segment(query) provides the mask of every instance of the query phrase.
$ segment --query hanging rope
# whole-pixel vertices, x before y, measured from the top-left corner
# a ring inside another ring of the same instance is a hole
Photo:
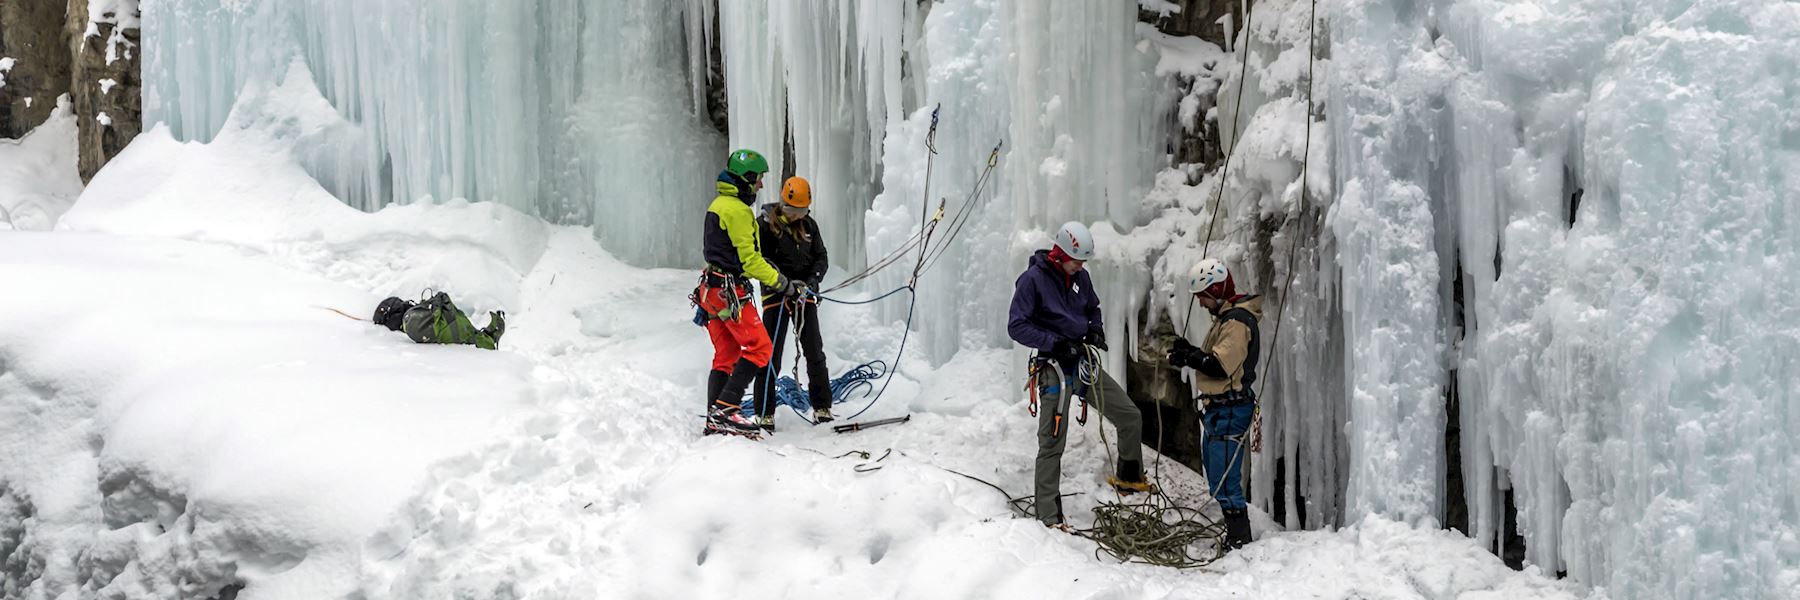
[[[1250,2],[1246,6],[1244,41],[1237,50],[1240,56],[1239,82],[1233,105],[1233,115],[1231,127],[1232,137],[1219,173],[1218,187],[1212,199],[1211,213],[1206,233],[1202,243],[1202,260],[1208,258],[1215,225],[1218,219],[1229,168],[1241,135],[1237,129],[1241,120],[1243,94],[1246,84],[1251,25],[1253,24],[1255,2]],[[1181,337],[1186,338],[1195,298],[1190,294],[1182,325]]]
[[[1296,264],[1298,241],[1309,229],[1304,229],[1309,207],[1309,175],[1311,132],[1313,121],[1312,115],[1314,70],[1317,38],[1316,33],[1316,16],[1317,0],[1312,0],[1309,30],[1309,54],[1306,111],[1305,139],[1303,146],[1300,207],[1296,219],[1296,226],[1304,228],[1290,237],[1287,266],[1288,276],[1279,300],[1275,326],[1270,343],[1270,349],[1278,347],[1282,325],[1285,320],[1286,308],[1297,273]],[[1260,393],[1266,386],[1266,377],[1262,388],[1258,388],[1253,396],[1258,399],[1254,405],[1251,429],[1249,433],[1251,452],[1261,453]]]
[[[975,185],[952,221],[951,230],[934,246],[932,242],[945,214],[943,201],[928,219],[923,213],[920,231],[901,247],[877,263],[827,290],[832,291],[864,280],[880,270],[897,262],[907,250],[918,249],[919,254],[907,284],[870,299],[849,301],[828,297],[824,292],[808,294],[813,299],[847,305],[862,305],[882,300],[905,291],[910,295],[900,343],[892,362],[893,372],[886,372],[886,362],[874,361],[862,364],[832,382],[834,405],[849,399],[855,390],[867,395],[867,390],[873,387],[871,380],[886,377],[867,405],[844,420],[853,420],[871,409],[885,393],[897,373],[916,315],[917,283],[921,274],[931,266],[957,236],[979,202],[997,164],[1002,142],[994,146]],[[797,363],[795,376],[788,379],[792,388],[786,388],[774,375],[775,366],[771,364],[768,378],[774,381],[771,392],[803,419],[815,424],[800,408],[809,405],[805,391],[798,383]],[[936,155],[935,138],[938,114],[934,108],[932,127],[927,139],[928,149],[932,155]],[[785,318],[788,311],[784,310],[778,318],[777,332],[781,318]],[[927,188],[931,162],[928,158]],[[872,369],[877,364],[882,365],[879,370]]]
[[[1316,62],[1316,16],[1317,0],[1312,0],[1310,7],[1309,24],[1309,57],[1306,99],[1306,139],[1303,144],[1301,202],[1297,225],[1303,225],[1309,203],[1309,174],[1313,95],[1314,66]],[[1276,347],[1285,317],[1286,307],[1296,275],[1295,262],[1298,241],[1302,232],[1296,232],[1290,237],[1289,254],[1287,264],[1288,274],[1277,307],[1275,328],[1272,334],[1270,348]],[[1247,433],[1248,443],[1241,441],[1235,447],[1227,465],[1240,465],[1245,447],[1251,446],[1253,452],[1259,451],[1261,391],[1266,388],[1268,378],[1263,378],[1260,387],[1253,386],[1254,401],[1251,427]],[[1244,471],[1239,466],[1240,474]]]
[[[1094,526],[1076,532],[1098,544],[1096,554],[1104,553],[1122,562],[1136,562],[1184,569],[1204,566],[1224,555],[1217,545],[1223,538],[1223,525],[1207,517],[1197,509],[1181,505],[1166,493],[1161,476],[1162,453],[1158,452],[1152,470],[1153,490],[1146,499],[1129,502],[1121,495],[1118,501],[1103,501],[1095,509]],[[1202,243],[1202,259],[1207,257],[1218,217],[1230,164],[1241,136],[1236,133],[1242,114],[1242,102],[1248,68],[1248,47],[1254,15],[1254,2],[1246,8],[1244,43],[1239,49],[1240,58],[1239,83],[1235,100],[1231,130],[1234,135],[1220,171],[1218,189],[1213,195],[1207,231]],[[1183,320],[1181,337],[1186,338],[1195,299],[1189,293],[1189,301]],[[1214,541],[1212,555],[1199,557],[1194,550],[1209,539]],[[1164,448],[1164,429],[1159,409],[1157,429],[1158,448]],[[1103,446],[1105,441],[1102,425]]]
[[[1103,502],[1095,508],[1095,525],[1078,533],[1096,542],[1100,551],[1121,561],[1185,568],[1204,566],[1224,555],[1220,551],[1208,557],[1196,557],[1191,551],[1207,539],[1220,540],[1223,536],[1222,526],[1195,509],[1181,506],[1168,496],[1161,483],[1160,451],[1154,465],[1152,477],[1156,484],[1151,498],[1138,502]],[[1304,225],[1309,209],[1309,175],[1314,76],[1316,61],[1317,0],[1311,1],[1309,23],[1309,55],[1306,96],[1306,138],[1303,145],[1300,206],[1297,219],[1304,229],[1291,234],[1287,262],[1288,276],[1279,300],[1276,324],[1271,339],[1270,348],[1277,346],[1294,280],[1298,241],[1305,232]],[[1219,191],[1216,195],[1203,253],[1209,250],[1213,228],[1218,216],[1218,201],[1222,198],[1226,169],[1222,169]],[[1260,400],[1253,414],[1249,444],[1253,452],[1260,450]],[[1244,70],[1241,66],[1237,109],[1234,113],[1233,132],[1241,110]],[[1157,432],[1159,448],[1163,447],[1164,427],[1159,409]],[[1237,464],[1245,445],[1239,442],[1228,464]],[[1095,400],[1103,406],[1103,394],[1097,392]],[[1240,53],[1247,63],[1247,53],[1240,47]],[[1188,313],[1191,318],[1192,298],[1191,293]],[[1225,161],[1228,170],[1231,152]],[[1102,440],[1105,445],[1105,432],[1102,426]],[[1250,27],[1247,14],[1246,31]]]
[[[920,269],[914,276],[916,280],[919,273],[930,269],[943,255],[948,249],[951,243],[960,233],[981,198],[981,194],[985,189],[998,162],[998,154],[1003,145],[1003,141],[994,146],[987,158],[984,169],[978,177],[976,184],[951,222],[947,236],[933,249],[929,249],[922,258]]]

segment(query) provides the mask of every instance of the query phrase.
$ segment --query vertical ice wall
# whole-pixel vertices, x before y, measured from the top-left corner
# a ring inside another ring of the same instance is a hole
[[[1332,129],[1336,198],[1330,225],[1338,245],[1338,262],[1342,270],[1343,349],[1350,411],[1347,517],[1353,520],[1372,513],[1412,523],[1436,522],[1442,502],[1445,364],[1445,257],[1451,250],[1437,233],[1445,201],[1434,143],[1440,127],[1441,96],[1450,79],[1451,66],[1438,52],[1427,25],[1432,16],[1431,6],[1410,2],[1355,1],[1332,5],[1333,64],[1329,76],[1328,122]]]
[[[1334,526],[1344,522],[1348,459],[1345,423],[1352,418],[1346,402],[1346,352],[1338,239],[1323,219],[1334,197],[1332,131],[1324,117],[1329,90],[1325,77],[1336,67],[1329,55],[1329,9],[1304,0],[1265,0],[1253,6],[1234,45],[1235,51],[1218,65],[1220,86],[1216,116],[1224,147],[1233,153],[1227,167],[1201,184],[1205,202],[1222,195],[1214,248],[1207,255],[1228,261],[1244,291],[1263,296],[1262,334],[1265,351],[1256,388],[1260,402],[1263,450],[1252,457],[1251,498],[1294,528]],[[1187,251],[1165,276],[1177,279],[1201,252]],[[1180,317],[1183,306],[1171,306],[1172,318]],[[1191,338],[1203,335],[1196,325],[1189,328]]]
[[[916,35],[916,3],[889,0],[865,2],[726,2],[719,5],[731,125],[731,147],[753,148],[771,158],[774,173],[782,173],[785,136],[792,135],[795,175],[809,179],[815,196],[814,215],[826,226],[821,229],[834,259],[844,265],[860,265],[864,256],[862,218],[878,189],[882,144],[888,121],[902,116],[903,80],[901,66],[904,38]],[[764,199],[772,202],[780,182],[772,180]]]
[[[1629,598],[1787,598],[1800,591],[1800,544],[1793,543],[1800,496],[1794,447],[1795,354],[1800,305],[1784,292],[1800,277],[1794,216],[1800,158],[1799,7],[1783,2],[1654,2],[1629,5],[1571,0],[1501,4],[1488,2],[1364,2],[1334,10],[1331,113],[1340,187],[1332,222],[1341,261],[1351,403],[1350,508],[1407,518],[1434,517],[1443,401],[1430,398],[1451,366],[1461,401],[1462,459],[1472,534],[1486,543],[1507,535],[1502,496],[1512,491],[1529,562]],[[1456,342],[1447,361],[1437,349],[1445,341]]]
[[[872,255],[898,247],[918,230],[923,215],[943,203],[947,213],[938,231],[947,236],[950,218],[967,202],[978,202],[956,243],[918,283],[919,317],[914,324],[934,360],[948,359],[966,340],[985,345],[1006,345],[1003,322],[1014,273],[1009,273],[1014,235],[1009,226],[1015,199],[1011,182],[1000,171],[1014,157],[1003,150],[985,192],[971,196],[995,146],[1005,139],[1012,114],[1012,78],[1004,59],[1013,34],[1004,23],[1005,2],[986,0],[934,5],[924,19],[922,40],[908,58],[922,90],[919,108],[890,124],[885,145],[883,190],[866,217]],[[872,287],[883,289],[905,284],[911,270],[897,267],[881,274]],[[926,146],[934,109],[940,111],[934,158]],[[895,306],[889,316],[900,317],[904,308]],[[926,173],[928,160],[931,171],[927,189]]]
[[[535,27],[541,32],[572,27],[575,37],[539,35],[537,44],[542,118],[537,140],[543,216],[591,224],[603,245],[616,256],[642,265],[687,266],[698,264],[698,241],[706,207],[715,195],[714,181],[727,151],[720,136],[704,119],[703,81],[706,63],[692,64],[703,70],[689,73],[688,53],[706,48],[687,43],[689,27],[682,14],[683,7],[699,12],[703,4],[650,0],[597,3],[588,0],[539,0]]]
[[[814,188],[842,194],[851,210],[818,209],[829,242],[845,235],[844,266],[857,271],[864,256],[879,256],[900,245],[918,229],[923,202],[934,208],[944,199],[953,214],[969,198],[995,144],[1006,142],[981,205],[920,286],[923,339],[935,358],[946,359],[967,339],[1002,344],[1007,285],[967,285],[965,281],[1009,282],[1027,247],[1015,244],[1015,232],[1051,229],[1064,221],[1109,222],[1126,231],[1143,220],[1138,207],[1162,154],[1160,125],[1167,117],[1153,108],[1161,79],[1150,75],[1151,57],[1137,46],[1135,5],[1117,2],[976,1],[933,3],[920,24],[912,2],[887,0],[842,5],[780,2],[726,3],[721,8],[734,146],[779,148],[785,125],[792,123],[798,175],[815,177]],[[926,143],[932,108],[942,106],[929,192],[925,189]],[[903,286],[911,270],[898,268],[875,282],[875,287]]]
[[[1454,141],[1464,279],[1474,284],[1463,356],[1465,470],[1471,482],[1472,520],[1483,538],[1493,538],[1500,519],[1495,482],[1509,482],[1519,504],[1519,521],[1531,561],[1630,598],[1785,598],[1800,593],[1800,544],[1794,543],[1800,507],[1800,461],[1795,460],[1795,358],[1800,332],[1800,305],[1788,292],[1800,277],[1796,202],[1800,191],[1800,7],[1782,2],[1655,2],[1626,5],[1571,1],[1499,7],[1478,3],[1457,7],[1444,29],[1473,70],[1450,98],[1457,125]]]
[[[690,263],[700,210],[711,196],[710,182],[724,150],[717,135],[705,128],[694,107],[685,14],[698,5],[640,0],[600,3],[554,0],[505,5],[464,0],[448,2],[403,1],[368,3],[329,0],[224,2],[219,0],[161,0],[144,4],[146,122],[166,122],[178,138],[207,141],[219,130],[246,86],[286,72],[290,61],[303,60],[315,76],[322,95],[358,128],[317,136],[298,151],[305,167],[341,200],[365,210],[432,197],[498,201],[558,220],[596,224],[596,233],[623,257],[645,264]]]
[[[1020,226],[1053,228],[1064,221],[1110,222],[1120,230],[1129,230],[1148,218],[1139,207],[1153,174],[1168,162],[1161,141],[1169,110],[1155,103],[1169,83],[1151,75],[1153,55],[1140,45],[1136,7],[1127,2],[1036,2],[1020,0],[1006,4],[1011,40],[1012,113],[1008,174],[1021,201],[1015,219]]]

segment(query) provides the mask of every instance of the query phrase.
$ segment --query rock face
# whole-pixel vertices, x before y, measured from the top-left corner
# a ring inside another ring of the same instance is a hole
[[[1137,357],[1129,362],[1127,375],[1131,395],[1145,414],[1146,441],[1163,453],[1197,470],[1201,469],[1201,440],[1203,436],[1198,411],[1180,374],[1164,360],[1171,339],[1178,333],[1163,319],[1140,335]],[[1234,22],[1241,22],[1237,2],[1204,2],[1200,0],[1172,0],[1181,11],[1165,14],[1140,8],[1139,21],[1152,25],[1165,34],[1176,36],[1195,36],[1222,47],[1231,46],[1220,18],[1231,14]],[[1195,131],[1189,131],[1178,123],[1172,124],[1170,145],[1174,163],[1200,165],[1203,172],[1217,169],[1224,158],[1217,122],[1208,119]],[[1213,85],[1183,77],[1177,83],[1183,96],[1196,84]],[[1140,325],[1149,321],[1148,314],[1138,314]]]
[[[79,154],[78,169],[83,182],[89,181],[107,161],[118,154],[142,130],[141,86],[139,44],[139,33],[135,3],[119,3],[120,9],[131,12],[127,15],[109,13],[90,17],[88,0],[68,0],[66,29],[69,33],[69,51],[71,58],[70,90],[79,129]]]
[[[140,58],[136,2],[122,1],[107,4],[109,12],[89,18],[89,0],[0,0],[0,99],[0,138],[19,138],[46,121],[61,95],[69,94],[79,127],[79,174],[85,183],[109,160],[120,152],[142,129]]]
[[[56,105],[57,98],[69,90],[70,64],[71,60],[64,21],[65,5],[54,0],[0,0],[0,64],[0,109],[0,138],[18,138],[46,120]]]
[[[1163,33],[1175,36],[1195,36],[1224,48],[1231,48],[1233,40],[1227,39],[1227,31],[1221,20],[1229,14],[1236,28],[1241,29],[1244,18],[1239,9],[1243,6],[1238,2],[1191,0],[1172,0],[1168,3],[1180,7],[1178,12],[1163,13],[1140,8],[1139,20],[1154,26]],[[1199,164],[1209,171],[1217,167],[1223,156],[1217,122],[1207,121],[1196,131],[1190,133],[1178,126],[1170,128],[1176,137],[1171,143],[1175,163],[1180,164]],[[1178,81],[1184,96],[1195,81]]]

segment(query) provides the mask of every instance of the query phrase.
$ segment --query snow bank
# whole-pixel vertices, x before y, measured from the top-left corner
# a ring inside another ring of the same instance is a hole
[[[260,597],[321,597],[340,588],[356,569],[355,546],[416,486],[427,464],[465,450],[494,432],[498,418],[535,393],[528,361],[467,348],[418,346],[395,333],[328,312],[327,307],[362,315],[380,296],[280,268],[231,248],[168,240],[74,234],[11,234],[0,239],[0,279],[32,284],[0,301],[0,422],[0,490],[27,515],[14,559],[38,566],[11,582],[49,598],[80,589],[129,597],[205,597],[246,582],[285,592]]]
[[[342,595],[360,572],[360,544],[421,481],[428,465],[482,444],[545,385],[533,363],[516,355],[450,346],[422,346],[363,320],[383,294],[414,296],[427,286],[449,292],[482,324],[485,309],[518,306],[518,282],[535,267],[551,236],[548,225],[501,206],[460,202],[420,204],[365,215],[332,198],[299,165],[298,147],[310,136],[339,134],[346,127],[325,105],[297,67],[282,87],[259,90],[231,116],[232,128],[209,144],[175,142],[161,127],[141,137],[104,170],[51,234],[0,237],[0,280],[31,283],[0,300],[0,422],[0,505],[18,534],[13,557],[25,569],[7,573],[9,585],[43,598],[76,592],[127,597],[208,597],[247,584],[246,598],[315,598]]]
[[[282,85],[247,90],[219,136],[210,143],[176,142],[163,125],[145,132],[91,182],[80,203],[60,221],[59,228],[74,231],[154,236],[226,243],[278,256],[295,266],[383,294],[413,296],[426,288],[451,291],[463,307],[483,310],[517,306],[516,282],[538,262],[550,233],[544,222],[512,209],[490,203],[424,201],[364,215],[337,200],[301,166],[318,140],[361,136],[359,127],[344,121],[318,93],[304,64],[292,63]]]
[[[60,97],[56,108],[45,122],[18,140],[0,139],[0,230],[49,230],[82,192],[82,185],[77,170],[77,127],[68,98]],[[7,63],[0,61],[0,68]]]

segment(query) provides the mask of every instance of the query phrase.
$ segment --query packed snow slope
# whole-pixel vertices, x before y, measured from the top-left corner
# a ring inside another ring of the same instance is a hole
[[[1373,519],[1340,531],[1282,533],[1258,516],[1259,543],[1204,570],[1182,571],[1096,559],[1093,543],[1012,515],[1001,493],[950,470],[981,477],[1017,495],[1026,492],[1035,440],[1008,349],[968,349],[936,369],[913,351],[869,418],[913,414],[913,422],[841,437],[782,414],[779,433],[763,443],[698,436],[701,382],[710,349],[685,300],[693,272],[630,268],[599,247],[584,229],[553,227],[493,203],[423,202],[368,214],[348,209],[305,173],[290,147],[309,130],[305,87],[233,114],[233,127],[209,144],[176,142],[164,129],[149,130],[99,176],[53,232],[0,236],[0,280],[29,282],[0,298],[0,530],[5,596],[32,598],[212,597],[241,586],[240,598],[843,598],[1225,598],[1230,597],[1571,598],[1567,585],[1511,570],[1461,535]],[[450,292],[472,311],[508,309],[510,328],[499,352],[412,344],[399,335],[326,309],[360,316],[387,294],[412,295],[427,287]],[[829,355],[837,369],[896,352],[901,327],[874,310],[830,306],[824,312]],[[1077,525],[1101,499],[1110,453],[1098,419],[1072,434],[1063,489]],[[1209,503],[1196,474],[1164,461],[1161,478],[1172,494],[1200,507]]]

